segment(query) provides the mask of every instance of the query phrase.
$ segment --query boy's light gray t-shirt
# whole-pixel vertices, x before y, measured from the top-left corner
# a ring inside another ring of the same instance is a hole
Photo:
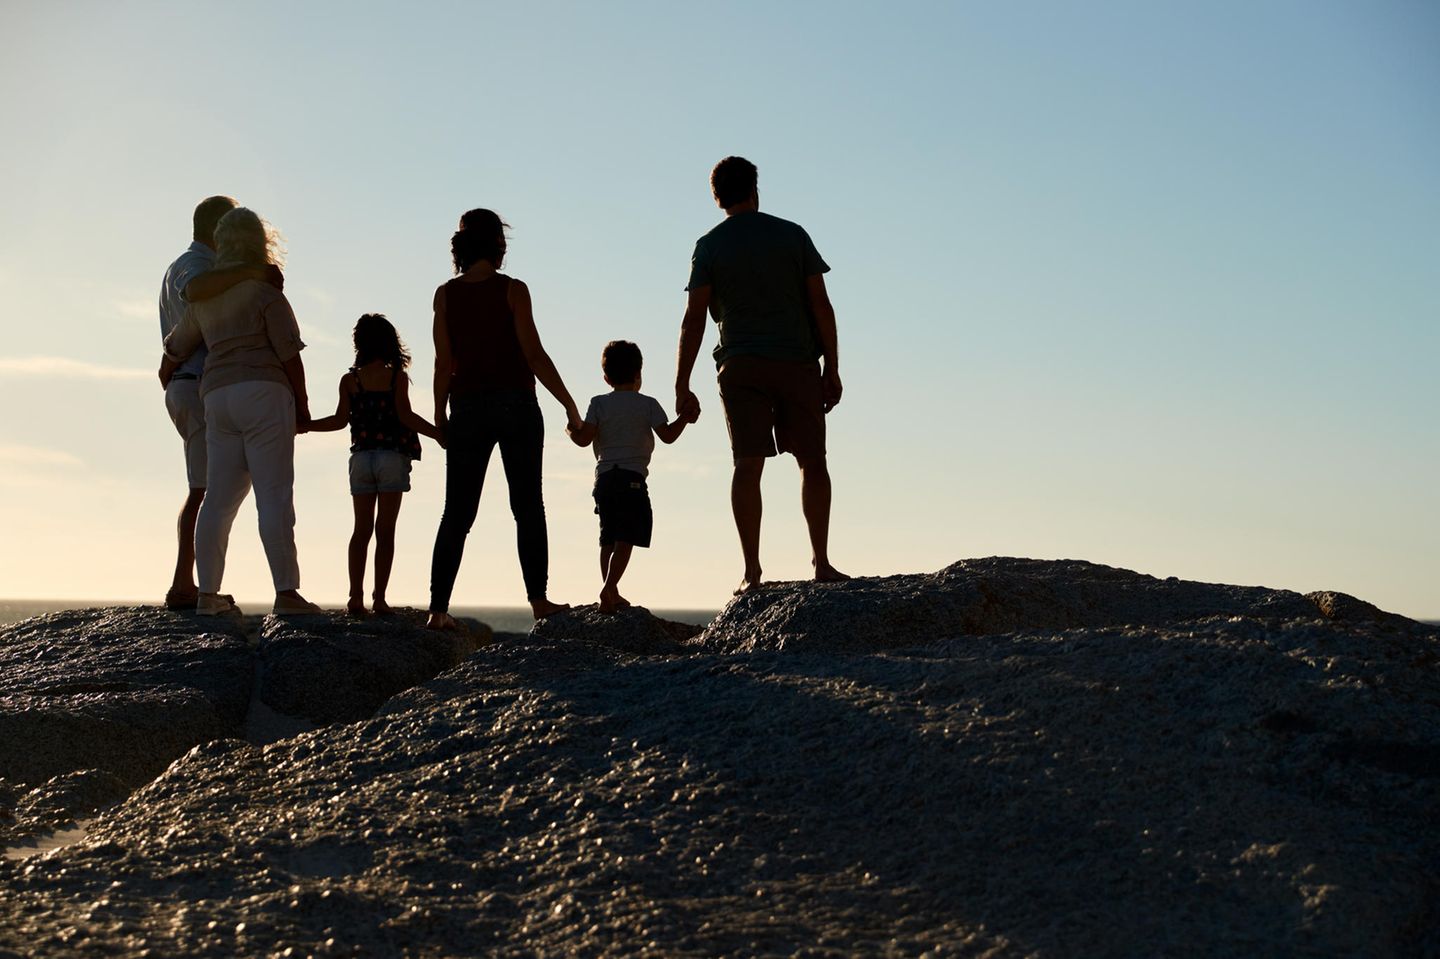
[[[654,448],[654,428],[666,424],[668,419],[661,405],[654,398],[635,391],[616,391],[592,397],[584,419],[598,428],[592,447],[597,460],[596,475],[615,467],[631,470],[644,476],[648,476],[648,464]]]

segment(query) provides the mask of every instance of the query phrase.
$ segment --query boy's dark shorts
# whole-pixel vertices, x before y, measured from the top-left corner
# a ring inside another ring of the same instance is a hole
[[[801,460],[825,456],[825,422],[821,373],[818,361],[790,361],[752,355],[740,355],[727,358],[718,376],[719,389],[734,457],[769,457],[781,452],[791,453]]]
[[[600,546],[613,546],[619,541],[646,548],[650,547],[653,524],[653,513],[644,476],[631,470],[614,468],[597,475],[593,493],[596,504],[595,512],[600,516]]]

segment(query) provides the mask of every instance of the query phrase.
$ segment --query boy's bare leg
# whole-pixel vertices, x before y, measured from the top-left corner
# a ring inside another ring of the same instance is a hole
[[[836,582],[848,580],[849,576],[835,569],[830,563],[828,555],[828,533],[832,493],[831,481],[825,457],[821,457],[799,461],[802,483],[802,508],[806,521],[812,548],[812,564],[815,570],[814,579],[820,582]]]
[[[184,603],[198,599],[198,590],[194,576],[195,554],[195,525],[206,490],[191,488],[177,520],[177,559],[171,587],[166,597],[166,603]]]
[[[599,596],[599,610],[603,613],[612,613],[631,604],[619,594],[618,583],[628,565],[633,549],[633,545],[625,542],[615,542],[608,566],[605,581]]]
[[[736,457],[731,487],[732,509],[744,559],[744,575],[735,595],[751,591],[760,585],[762,573],[759,558],[759,541],[762,511],[761,478],[765,462],[765,457]]]
[[[600,569],[602,577],[602,583],[608,576],[609,567],[614,551],[614,545],[602,545],[600,548]]]
[[[370,539],[374,530],[377,494],[372,493],[353,494],[354,526],[348,549],[349,599],[347,603],[347,612],[357,615],[363,614],[365,610],[363,599],[363,580]]]
[[[387,615],[394,612],[385,599],[393,563],[395,547],[395,533],[398,516],[404,496],[403,492],[383,492],[378,494],[377,513],[375,529],[375,582],[373,596],[373,611],[378,615]]]

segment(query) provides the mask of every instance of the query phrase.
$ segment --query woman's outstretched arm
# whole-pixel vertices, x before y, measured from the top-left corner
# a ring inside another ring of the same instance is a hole
[[[515,319],[515,330],[529,367],[537,379],[564,407],[567,418],[567,427],[580,428],[581,418],[575,403],[565,386],[558,371],[542,345],[534,322],[530,295],[527,286],[521,281],[512,279],[509,293],[510,303]]]

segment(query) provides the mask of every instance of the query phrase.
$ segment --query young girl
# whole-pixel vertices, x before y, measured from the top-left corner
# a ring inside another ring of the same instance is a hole
[[[385,616],[393,611],[385,599],[394,556],[395,528],[403,494],[410,489],[411,462],[422,455],[417,432],[441,442],[441,435],[437,428],[411,410],[408,394],[409,377],[405,372],[411,358],[392,324],[382,314],[367,314],[359,318],[353,333],[355,364],[340,380],[336,413],[308,423],[307,432],[336,431],[348,424],[351,431],[350,483],[354,508],[354,529],[348,548],[349,596],[347,611],[354,615],[364,615],[363,580],[370,537],[374,531],[376,543],[373,613]]]

